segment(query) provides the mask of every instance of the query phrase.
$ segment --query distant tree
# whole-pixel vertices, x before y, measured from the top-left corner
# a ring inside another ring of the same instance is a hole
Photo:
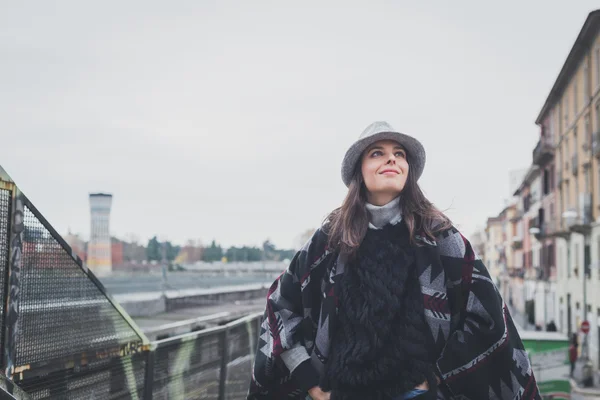
[[[271,260],[275,254],[276,253],[276,249],[275,245],[272,244],[268,238],[266,241],[264,241],[262,246],[265,259]]]
[[[216,244],[215,240],[213,240],[210,247],[208,247],[204,249],[202,257],[203,261],[212,262],[221,260],[223,256],[223,250],[221,246]]]
[[[229,248],[226,253],[226,255],[228,262],[247,262],[258,261],[262,260],[262,252],[260,248],[254,247],[249,247],[245,246],[240,248],[234,246]]]
[[[295,256],[296,252],[296,250],[290,249],[288,250],[278,250],[279,258],[279,260],[290,260]]]
[[[162,252],[160,246],[160,244],[157,238],[157,236],[155,236],[149,240],[146,249],[146,256],[148,261],[161,261],[162,259]]]
[[[174,245],[169,241],[168,241],[164,243],[165,249],[166,259],[169,261],[173,261],[178,255],[182,247]]]

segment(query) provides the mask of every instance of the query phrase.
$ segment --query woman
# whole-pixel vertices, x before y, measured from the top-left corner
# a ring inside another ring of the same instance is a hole
[[[288,268],[270,287],[255,360],[248,399],[461,399],[541,399],[527,355],[509,314],[486,269],[468,242],[424,196],[417,183],[425,165],[425,151],[419,140],[396,131],[384,121],[370,124],[347,152],[342,165],[342,178],[349,191],[341,207],[331,213],[322,226],[296,255]]]
[[[578,357],[578,337],[577,333],[573,333],[571,337],[571,342],[569,347],[569,351],[570,373],[570,377],[572,378],[574,374],[575,369],[575,365]]]

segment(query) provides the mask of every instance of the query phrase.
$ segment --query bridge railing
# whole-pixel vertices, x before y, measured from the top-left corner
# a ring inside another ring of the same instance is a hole
[[[108,293],[101,283],[0,166],[0,300],[0,378],[13,386],[9,392],[14,398],[49,399],[179,399],[185,398],[244,399],[249,383],[251,363],[254,355],[261,316],[256,314],[217,328],[188,334],[151,343],[120,305]],[[56,197],[62,195],[57,187]]]
[[[152,344],[152,360],[148,381],[151,387],[152,397],[146,396],[155,400],[187,398],[219,400],[238,400],[245,399],[250,381],[251,366],[257,345],[258,331],[262,318],[262,314],[254,314],[225,325],[158,341]]]

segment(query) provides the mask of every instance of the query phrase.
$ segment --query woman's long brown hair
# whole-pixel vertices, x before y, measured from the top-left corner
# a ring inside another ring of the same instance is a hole
[[[367,232],[369,221],[369,215],[366,208],[367,198],[367,190],[362,175],[359,161],[342,206],[331,212],[323,224],[328,237],[328,244],[329,248],[340,252],[350,257],[355,255]],[[410,168],[407,181],[401,193],[400,207],[402,212],[402,217],[408,228],[411,242],[415,244],[415,235],[418,231],[433,241],[436,233],[451,227],[451,221],[426,198],[412,174],[412,170]],[[407,153],[407,157],[410,166],[410,155]]]

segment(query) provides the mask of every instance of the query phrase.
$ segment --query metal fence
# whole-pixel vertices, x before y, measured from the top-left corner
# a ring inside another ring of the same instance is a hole
[[[262,318],[258,313],[222,326],[162,340],[153,343],[152,360],[152,399],[158,400],[177,399],[196,399],[229,400],[245,399],[250,381],[251,368],[258,337],[257,331]]]
[[[52,399],[244,399],[247,391],[261,316],[256,314],[217,328],[188,334],[151,343],[95,276],[0,167],[0,328],[0,366],[4,379],[15,388],[9,391],[15,398]]]

